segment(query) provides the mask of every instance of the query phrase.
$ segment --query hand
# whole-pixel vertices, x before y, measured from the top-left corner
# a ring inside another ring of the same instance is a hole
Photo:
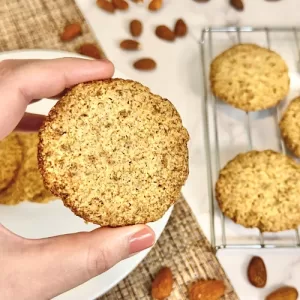
[[[0,289],[1,299],[50,299],[89,280],[105,271],[121,260],[129,256],[153,245],[155,239],[154,233],[148,226],[140,225],[117,228],[100,228],[90,232],[85,232],[35,240],[23,238],[12,233],[0,225]],[[113,66],[110,62],[102,60],[97,61],[69,58],[52,60],[28,60],[4,61],[0,63],[0,140],[16,128],[36,129],[40,126],[43,116],[33,115],[24,115],[26,107],[32,100],[55,96],[60,93],[66,88],[81,82],[112,77],[113,71]]]

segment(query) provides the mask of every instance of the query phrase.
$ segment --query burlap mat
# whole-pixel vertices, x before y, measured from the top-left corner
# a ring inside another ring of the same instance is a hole
[[[150,299],[151,282],[156,272],[163,266],[169,266],[172,270],[174,277],[174,287],[172,295],[168,298],[178,300],[187,299],[187,288],[189,284],[198,279],[223,279],[227,287],[225,299],[238,299],[232,288],[203,233],[195,220],[189,207],[184,199],[181,200],[176,204],[169,222],[157,243],[145,260],[126,278],[101,299],[108,300],[128,299],[141,300]],[[76,51],[82,43],[98,43],[73,0],[0,0],[0,26],[1,30],[0,41],[0,50],[5,51],[19,49],[55,49],[71,51]],[[60,41],[59,36],[66,23],[79,22],[83,25],[83,35],[70,42],[64,43]]]

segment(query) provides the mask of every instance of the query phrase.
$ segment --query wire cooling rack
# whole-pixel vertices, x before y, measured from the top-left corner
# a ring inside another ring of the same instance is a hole
[[[224,50],[237,43],[254,43],[273,49],[281,54],[289,66],[292,92],[289,96],[289,101],[293,94],[300,95],[300,77],[298,77],[300,70],[300,28],[275,27],[221,27],[219,28],[203,28],[200,42],[204,93],[203,106],[203,121],[208,181],[208,192],[210,204],[211,243],[215,250],[222,249],[263,248],[300,248],[300,229],[281,233],[263,233],[256,229],[247,229],[230,221],[220,212],[215,197],[215,184],[220,170],[226,163],[238,153],[254,149],[273,149],[286,154],[286,149],[281,137],[278,125],[283,105],[261,112],[255,112],[245,113],[221,102],[210,93],[209,71],[210,63],[215,56]]]

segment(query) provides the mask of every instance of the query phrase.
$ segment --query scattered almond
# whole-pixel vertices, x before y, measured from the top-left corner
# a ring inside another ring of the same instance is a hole
[[[153,0],[149,3],[148,8],[151,11],[156,11],[160,9],[161,9],[163,1],[164,0]]]
[[[192,300],[218,300],[224,295],[225,291],[225,286],[223,281],[219,280],[202,280],[195,282],[191,287],[189,291],[189,299]]]
[[[80,24],[78,23],[74,23],[72,24],[66,25],[62,34],[61,35],[61,40],[64,41],[69,41],[80,35],[82,33],[82,29]]]
[[[183,19],[178,19],[175,24],[174,30],[175,36],[182,37],[186,35],[187,33],[187,26]]]
[[[128,40],[124,40],[120,42],[120,47],[125,50],[136,50],[140,49],[140,43],[134,40],[126,39]]]
[[[115,8],[121,10],[127,10],[129,6],[127,2],[128,1],[122,0],[112,0],[112,3]]]
[[[173,279],[171,270],[167,267],[163,267],[158,273],[154,279],[152,283],[152,291],[151,293],[153,298],[158,300],[162,300],[166,298],[171,294],[173,283]]]
[[[170,30],[167,26],[163,25],[159,25],[161,26],[157,26],[155,32],[158,37],[165,40],[170,41],[174,41],[175,37],[175,36],[174,32]]]
[[[290,287],[286,286],[288,287],[282,287],[274,291],[266,297],[266,300],[296,300],[298,297],[298,292],[294,287]]]
[[[145,1],[143,0],[131,0],[132,2],[139,3],[143,3]]]
[[[81,45],[78,52],[83,55],[91,57],[96,59],[100,59],[101,58],[101,54],[99,48],[94,44],[87,43],[82,45]]]
[[[99,8],[100,8],[106,11],[106,12],[113,13],[114,13],[115,9],[114,5],[109,1],[105,0],[97,0],[97,2],[96,2]]]
[[[261,288],[265,286],[267,281],[267,273],[266,268],[264,262],[261,257],[256,256],[252,258],[249,264],[247,274],[248,274],[248,278],[251,284],[256,287]]]
[[[132,20],[130,23],[130,30],[131,34],[133,37],[137,37],[141,35],[143,29],[142,24],[139,20]]]
[[[195,0],[193,1],[200,2],[207,2],[211,0]]]
[[[230,3],[232,7],[239,11],[245,10],[244,9],[244,7],[243,0],[230,0]]]

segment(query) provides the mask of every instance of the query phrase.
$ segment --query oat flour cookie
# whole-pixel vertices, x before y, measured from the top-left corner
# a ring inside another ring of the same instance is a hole
[[[276,53],[270,50],[251,44],[239,44],[229,49],[222,53],[214,59],[211,65],[210,78],[212,91],[218,98],[235,107],[247,111],[256,111],[266,109],[275,106],[288,94],[289,88],[289,84],[288,67],[282,58]]]
[[[22,147],[23,159],[18,173],[12,184],[4,191],[0,195],[0,204],[13,205],[17,204],[22,201],[29,200],[29,201],[45,203],[54,198],[54,197],[50,192],[45,189],[41,175],[38,169],[37,157],[38,133],[15,133]]]
[[[256,227],[263,231],[269,231],[274,232],[296,228],[300,223],[300,167],[290,158],[284,155],[270,150],[260,152],[256,151],[252,151],[238,155],[225,166],[221,171],[216,186],[216,197],[223,213],[237,223],[247,227]]]
[[[16,134],[11,134],[1,141],[0,142],[0,191],[6,189],[15,179],[19,170],[22,160],[22,149],[18,138]]]
[[[295,99],[294,99],[289,105],[282,118],[280,124],[281,133],[286,145],[293,153],[295,155],[300,158],[300,97],[299,97]]]
[[[119,79],[111,79],[91,83],[79,84],[67,93],[54,107],[50,112],[40,131],[40,140],[38,153],[40,170],[43,176],[45,184],[53,193],[62,199],[65,205],[71,209],[74,213],[87,221],[106,226],[118,226],[150,222],[161,218],[168,208],[179,198],[181,188],[188,176],[188,155],[187,144],[189,137],[174,106],[167,100],[151,93],[149,89],[137,82]]]

